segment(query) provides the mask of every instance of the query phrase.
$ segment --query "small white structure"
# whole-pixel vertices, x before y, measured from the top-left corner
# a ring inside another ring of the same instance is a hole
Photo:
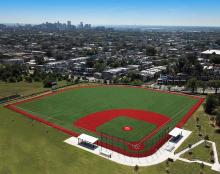
[[[173,148],[174,150],[176,145],[182,137],[183,133],[183,130],[179,128],[175,127],[169,134],[171,137],[172,135],[172,137],[167,144],[167,147],[166,145],[165,149],[170,152],[173,151]]]
[[[80,145],[84,145],[89,148],[93,148],[93,149],[97,147],[95,144],[98,140],[98,138],[93,137],[89,135],[83,134],[82,134],[77,137],[78,141],[79,146]]]
[[[176,127],[168,134],[171,135],[173,137],[177,137],[182,135],[182,129]]]
[[[202,53],[202,54],[209,55],[211,55],[215,53],[216,55],[220,55],[220,50],[207,50],[203,52]]]

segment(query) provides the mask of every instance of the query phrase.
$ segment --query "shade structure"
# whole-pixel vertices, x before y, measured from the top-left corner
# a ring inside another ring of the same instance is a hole
[[[81,140],[89,143],[92,144],[96,143],[98,140],[99,139],[86,134],[82,134],[77,137],[77,138]]]
[[[182,129],[176,127],[168,134],[171,135],[173,137],[179,137],[177,136],[182,135]]]

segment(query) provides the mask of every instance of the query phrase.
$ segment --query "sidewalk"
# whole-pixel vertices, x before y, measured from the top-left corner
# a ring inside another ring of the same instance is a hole
[[[155,165],[161,163],[165,161],[169,158],[173,158],[174,156],[174,152],[185,140],[191,133],[190,131],[185,130],[182,131],[183,138],[176,144],[174,149],[170,152],[165,149],[169,146],[170,146],[171,143],[169,142],[165,143],[157,152],[150,156],[138,158],[130,157],[123,155],[105,148],[101,147],[96,148],[95,150],[91,150],[86,148],[79,145],[78,146],[78,141],[76,137],[72,137],[64,141],[65,142],[69,144],[84,150],[99,156],[104,158],[115,162],[121,164],[129,166],[136,166],[134,165],[143,166],[148,166]],[[106,157],[100,154],[100,152],[101,150],[106,152],[107,153],[112,153],[111,158]]]

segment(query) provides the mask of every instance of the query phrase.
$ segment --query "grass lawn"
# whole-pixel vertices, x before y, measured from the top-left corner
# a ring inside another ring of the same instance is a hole
[[[184,129],[186,129],[192,131],[192,133],[188,139],[177,149],[176,153],[177,153],[188,147],[189,144],[193,144],[201,140],[201,136],[200,138],[199,133],[197,126],[196,128],[196,117],[199,117],[200,120],[199,123],[201,126],[203,135],[208,135],[210,140],[215,142],[216,143],[219,159],[220,157],[220,131],[212,126],[208,115],[205,113],[204,112],[203,106],[201,106],[189,121],[185,124]],[[210,154],[205,152],[206,156],[205,158],[209,160],[210,158]]]
[[[121,116],[123,117],[118,117],[98,127],[97,128],[96,132],[97,131],[101,133],[107,134],[111,133],[111,135],[122,139],[126,139],[128,143],[129,142],[137,142],[141,140],[144,137],[153,131],[156,127],[156,126],[143,121]],[[125,126],[129,126],[133,129],[130,131],[124,131],[123,128]]]
[[[49,89],[50,91],[50,88],[44,88],[42,82],[35,82],[29,83],[22,81],[23,82],[11,83],[0,82],[0,98],[1,98],[16,94],[25,95],[23,96],[28,95],[39,92],[48,90]],[[58,86],[62,86],[66,84],[66,81],[60,81],[59,83],[58,81]]]
[[[0,174],[40,174],[38,173],[46,174],[94,174],[120,174],[124,173],[129,174],[133,174],[133,168],[117,164],[79,149],[63,143],[63,141],[69,137],[65,134],[56,130],[22,116],[4,108],[0,107]],[[197,164],[187,164],[183,162],[177,161],[169,165],[172,174],[195,174],[200,172],[200,166]],[[165,174],[166,164],[164,163],[154,166],[140,168],[140,174]],[[205,167],[205,174],[217,174],[206,167]],[[193,120],[189,121],[193,123]]]
[[[149,90],[121,87],[98,87],[94,88],[84,88],[71,90],[60,93],[37,100],[20,104],[18,107],[28,112],[45,119],[70,130],[72,130],[78,133],[85,132],[78,128],[73,126],[73,122],[80,118],[92,113],[100,111],[125,108],[132,109],[146,110],[154,112],[165,115],[171,118],[173,120],[169,124],[165,125],[172,127],[179,122],[182,118],[197,100],[189,97],[176,95],[157,92],[153,92]]]
[[[187,152],[180,157],[185,158],[191,160],[199,160],[204,161],[210,163],[211,163],[210,153],[212,149],[212,144],[208,143],[206,143],[210,146],[209,147],[205,147],[205,143],[204,143],[200,144],[200,145],[196,147],[191,150],[192,154],[191,155]]]

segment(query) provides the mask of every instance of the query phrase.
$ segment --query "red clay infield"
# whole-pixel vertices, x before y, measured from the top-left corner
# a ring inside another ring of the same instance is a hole
[[[160,128],[164,126],[166,124],[171,120],[170,118],[160,114],[152,112],[141,110],[121,109],[117,109],[113,110],[110,110],[102,111],[90,114],[75,121],[74,124],[75,126],[88,131],[93,132],[99,135],[100,133],[96,131],[96,128],[105,123],[110,121],[115,118],[119,117],[122,115],[126,117],[132,118],[134,119],[143,121],[148,123],[153,124],[156,126],[156,129],[148,135],[138,142],[139,143],[141,143],[145,141],[151,137],[160,130]],[[127,142],[123,142],[127,144],[129,143]],[[134,144],[137,144],[137,142],[134,142]]]

